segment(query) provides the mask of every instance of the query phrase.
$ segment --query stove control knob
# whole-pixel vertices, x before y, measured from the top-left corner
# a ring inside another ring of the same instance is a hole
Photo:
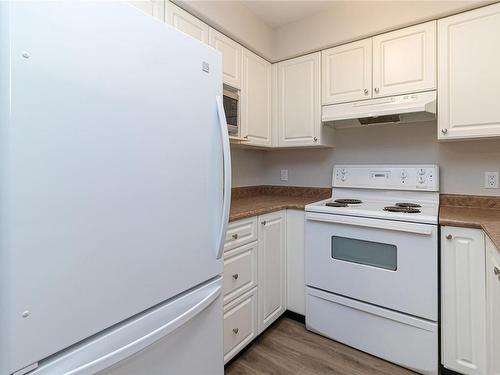
[[[426,174],[426,170],[424,168],[420,168],[418,171],[418,173],[421,177],[422,176]]]
[[[347,177],[344,175],[342,175],[341,180],[341,181],[345,182],[343,181],[346,181]]]
[[[401,171],[400,175],[402,179],[406,179],[408,176],[408,174],[406,170],[401,170]]]
[[[420,184],[424,184],[426,180],[425,176],[421,175],[420,177],[419,175],[418,183]]]

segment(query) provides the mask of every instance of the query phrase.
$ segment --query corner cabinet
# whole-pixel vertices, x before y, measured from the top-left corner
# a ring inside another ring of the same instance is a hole
[[[166,10],[166,23],[178,30],[193,37],[194,38],[204,43],[208,44],[208,37],[209,29],[208,25],[203,22],[169,1],[167,1]]]
[[[318,52],[278,63],[277,70],[278,77],[276,82],[277,86],[275,90],[277,97],[278,147],[317,146],[333,146],[333,129],[322,126],[321,117],[321,104],[320,100],[321,92],[321,53]]]
[[[465,374],[486,374],[486,333],[485,262],[485,238],[483,230],[451,227],[441,227],[441,262],[442,266],[441,283],[442,309],[441,325],[442,335],[442,359],[444,367]]]
[[[241,45],[211,27],[209,30],[209,45],[221,52],[223,63],[222,71],[223,69],[223,83],[240,90],[241,86],[241,69],[242,47]]]
[[[500,4],[495,4],[438,20],[438,136],[439,140],[468,139],[487,137],[500,137],[500,107],[498,103],[500,92],[500,45],[499,41],[500,29]]]
[[[487,341],[488,375],[500,375],[500,250],[496,248],[492,241],[486,237],[486,281],[487,319],[486,329],[487,333]]]
[[[380,97],[421,91],[432,90],[436,88],[436,20],[373,37],[373,97]]]
[[[244,48],[242,54],[242,71],[241,94],[241,136],[245,138],[245,144],[256,146],[261,146],[268,147],[272,146],[271,107],[272,103],[271,90],[271,64],[257,55]]]

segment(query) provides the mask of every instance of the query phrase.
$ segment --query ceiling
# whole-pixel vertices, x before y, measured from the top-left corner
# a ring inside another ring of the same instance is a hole
[[[331,1],[300,1],[278,0],[271,1],[249,0],[242,0],[241,2],[253,13],[270,27],[274,29],[284,25],[320,12],[332,6]]]

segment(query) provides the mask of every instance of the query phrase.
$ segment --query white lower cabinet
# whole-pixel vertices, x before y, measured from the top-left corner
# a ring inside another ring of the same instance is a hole
[[[442,298],[442,360],[444,367],[466,375],[472,374],[493,375],[500,375],[500,290],[500,252],[482,230],[443,226],[441,244],[442,258],[441,294]]]
[[[298,314],[305,315],[305,281],[304,256],[305,212],[301,210],[287,209],[286,228],[286,258],[287,268],[286,272],[287,278],[286,286],[287,296],[287,309]]]
[[[286,309],[286,233],[285,229],[286,217],[286,211],[279,211],[259,216],[259,286],[260,290],[259,305],[259,329],[262,331],[275,321]]]
[[[224,363],[226,363],[232,358],[258,335],[258,290],[256,286],[250,291],[242,295],[230,303],[225,305],[224,310],[224,326],[223,330],[224,346]]]
[[[224,363],[232,358],[275,320],[286,311],[286,224],[287,210],[243,219],[229,223],[224,254],[224,270],[223,277],[224,299]]]
[[[487,236],[486,241],[486,287],[487,325],[486,323],[487,333],[486,338],[488,373],[490,375],[500,375],[500,250],[496,248],[492,241]]]

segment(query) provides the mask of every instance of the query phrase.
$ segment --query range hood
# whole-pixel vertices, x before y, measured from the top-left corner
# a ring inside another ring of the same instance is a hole
[[[436,91],[423,92],[383,98],[379,98],[347,103],[324,106],[322,108],[322,121],[327,125],[335,127],[343,127],[362,126],[378,124],[401,123],[408,123],[434,120],[436,117]]]

